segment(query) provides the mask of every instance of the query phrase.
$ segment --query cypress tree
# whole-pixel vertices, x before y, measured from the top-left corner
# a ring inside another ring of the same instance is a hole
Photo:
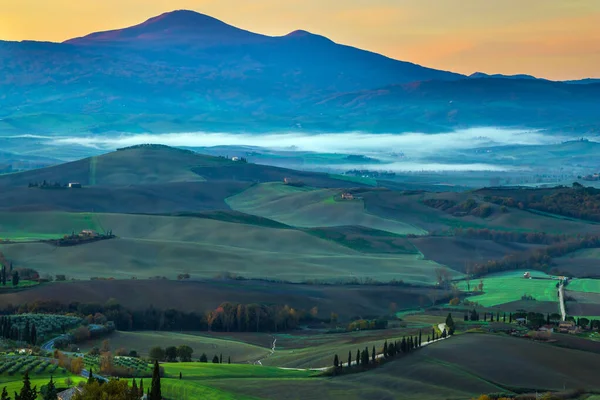
[[[12,274],[12,285],[16,287],[19,283],[19,275],[17,271],[14,271]]]
[[[228,364],[231,364],[231,358],[232,357],[228,356]]]
[[[421,347],[422,345],[422,332],[420,329],[418,339],[418,347]]]
[[[58,400],[58,398],[57,393],[58,393],[54,383],[53,380],[52,375],[50,381],[46,387],[45,393],[43,395],[43,400]]]
[[[375,346],[373,346],[372,350],[371,359],[372,357],[372,362],[375,363],[376,357],[376,351]]]
[[[88,373],[88,384],[90,384],[94,382],[93,371],[91,367]]]
[[[212,360],[213,365],[214,364],[218,364],[219,362],[219,357],[216,355],[215,355]]]
[[[509,323],[512,323],[512,313],[509,313]]]
[[[159,364],[157,360],[155,360],[150,393],[149,400],[162,400],[161,383]]]
[[[348,362],[347,366],[350,367],[351,367],[352,363],[352,353],[353,352],[349,351],[348,356]]]
[[[30,343],[31,340],[30,339],[31,330],[29,322],[29,321],[27,318],[23,334],[23,336],[22,340],[26,342],[26,343]]]
[[[361,357],[360,350],[357,350],[356,359],[356,364],[358,367],[361,363]]]
[[[37,330],[35,324],[32,324],[30,338],[30,342],[33,346],[34,345],[37,343]]]
[[[499,312],[497,312],[496,315],[496,321],[499,322],[500,320]]]
[[[28,371],[26,371],[23,378],[23,385],[19,393],[15,393],[15,400],[37,400],[37,389],[35,386],[32,390]]]
[[[334,357],[333,365],[335,369],[338,369],[339,367],[339,359],[337,353]]]
[[[383,351],[384,357],[388,357],[389,356],[388,351],[388,347],[387,340],[385,340],[383,348]]]
[[[143,378],[140,379],[139,393],[139,397],[143,397],[144,393],[144,391]]]
[[[219,363],[222,364],[223,360],[223,357],[221,352],[219,359]]]
[[[487,312],[484,312],[484,322],[487,322]]]
[[[182,378],[182,372],[180,372],[179,377],[180,381]]]
[[[0,400],[10,400],[10,398],[9,398],[6,386],[4,386],[0,397]]]
[[[131,398],[134,399],[139,398],[139,390],[137,386],[137,382],[136,382],[135,378],[133,378],[131,390],[130,389],[131,394]]]
[[[431,341],[429,335],[427,338],[427,343],[429,343]]]
[[[506,322],[506,313],[504,313],[503,316],[503,322]]]

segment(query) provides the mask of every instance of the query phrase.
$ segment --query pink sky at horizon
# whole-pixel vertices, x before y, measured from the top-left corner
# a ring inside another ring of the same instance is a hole
[[[524,73],[555,80],[600,77],[600,0],[507,0],[498,1],[476,0],[278,0],[109,0],[86,2],[71,0],[0,0],[0,40],[41,40],[57,42],[98,31],[122,28],[140,23],[149,18],[174,9],[188,9],[207,14],[241,28],[278,37],[299,28],[323,35],[337,42],[380,53],[390,57],[435,68],[470,74],[477,71],[508,74]]]

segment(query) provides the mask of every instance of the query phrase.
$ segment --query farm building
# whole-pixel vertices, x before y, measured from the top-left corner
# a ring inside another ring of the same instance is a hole
[[[240,161],[240,158],[238,157],[232,157],[231,160],[234,161]]]
[[[571,321],[564,321],[559,324],[559,332],[562,333],[567,333],[574,334],[579,332],[579,327],[576,326],[575,322]]]
[[[341,194],[341,198],[344,200],[354,200],[354,198],[353,194],[345,192]]]
[[[90,230],[83,230],[80,232],[80,236],[87,237],[98,237],[99,235],[96,231]]]
[[[530,272],[525,272],[523,276],[526,279],[531,279],[531,275]]]
[[[75,182],[70,182],[68,185],[69,188],[82,188],[82,187],[81,183]]]

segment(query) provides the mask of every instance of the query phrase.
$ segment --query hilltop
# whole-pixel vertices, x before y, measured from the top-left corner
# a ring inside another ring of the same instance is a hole
[[[16,173],[0,175],[0,197],[2,201],[1,209],[28,211],[47,210],[117,212],[156,213],[167,213],[189,211],[230,209],[224,200],[259,182],[283,182],[285,178],[313,187],[341,188],[363,186],[361,183],[336,179],[326,174],[298,171],[264,165],[252,164],[239,160],[204,155],[191,151],[159,145],[141,145],[122,149],[109,153],[59,165]],[[64,186],[69,183],[79,183],[84,187],[80,189],[69,189]]]

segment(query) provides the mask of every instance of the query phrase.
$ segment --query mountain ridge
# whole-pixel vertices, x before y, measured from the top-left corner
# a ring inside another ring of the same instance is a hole
[[[598,125],[588,103],[597,86],[582,84],[551,104],[552,113],[540,112],[557,90],[551,81],[479,74],[471,77],[390,58],[380,54],[333,42],[329,39],[300,29],[281,36],[268,36],[243,30],[209,16],[186,10],[162,14],[128,28],[95,33],[61,43],[33,42],[0,42],[0,132],[38,132],[55,134],[65,127],[84,133],[101,134],[107,132],[159,132],[190,130],[264,131],[299,128],[312,131],[364,130],[375,132],[441,131],[500,122],[500,126],[550,127],[558,129],[578,123],[574,114],[583,115],[584,125]],[[537,109],[524,99],[532,95],[511,97],[510,90],[517,90],[516,85],[539,92]],[[403,89],[412,96],[375,96],[377,89],[409,84]],[[454,102],[451,108],[440,101],[462,96],[466,90],[471,96],[468,102]],[[510,102],[510,106],[489,100],[488,93],[496,93]],[[351,102],[333,102],[332,98],[356,97]],[[512,80],[510,86],[497,83]],[[538,82],[539,86],[532,87],[529,82]],[[350,103],[359,105],[360,113]],[[51,125],[44,123],[50,117]]]

